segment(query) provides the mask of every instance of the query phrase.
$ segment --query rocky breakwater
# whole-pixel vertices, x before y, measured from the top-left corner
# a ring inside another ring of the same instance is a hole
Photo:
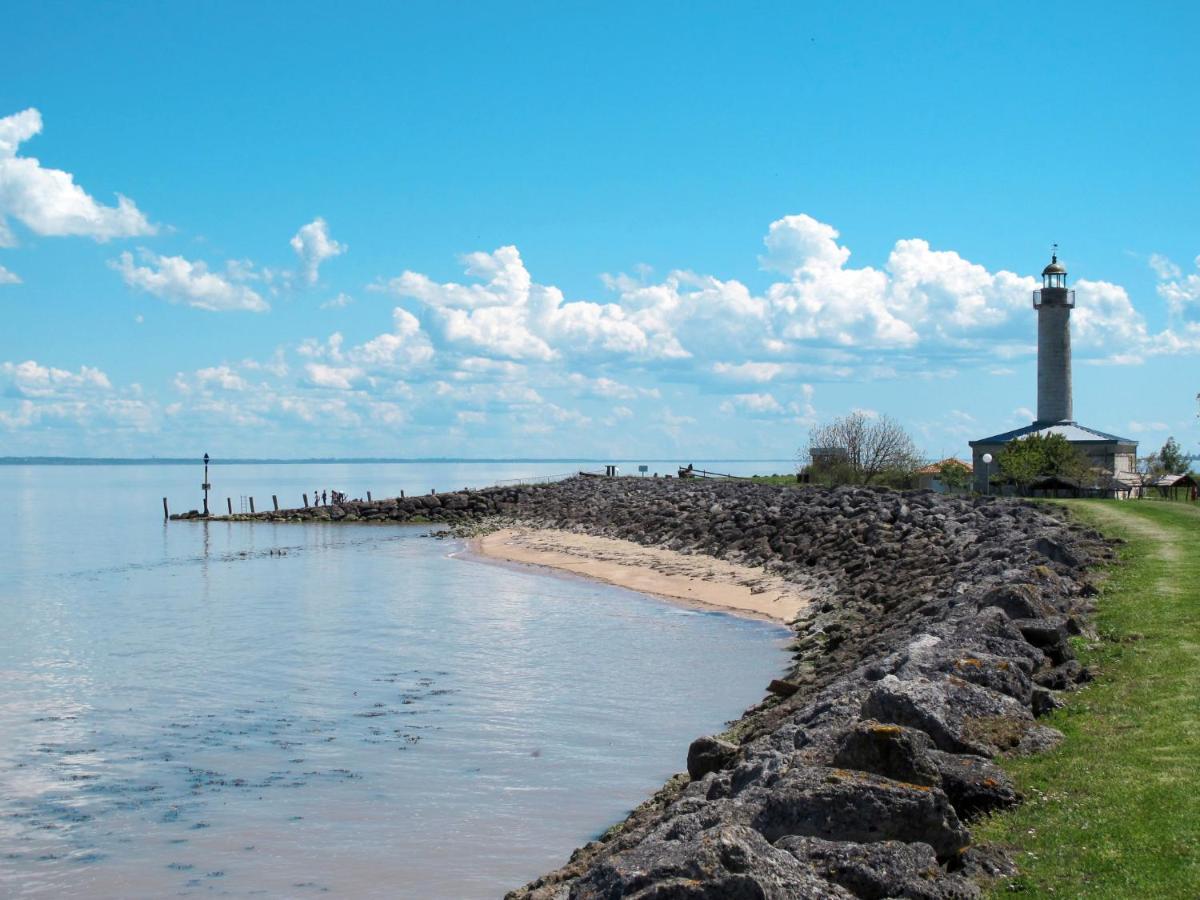
[[[784,683],[725,734],[700,738],[688,750],[687,771],[600,840],[578,850],[566,866],[509,895],[526,900],[638,897],[719,898],[966,898],[980,895],[979,880],[1014,871],[998,852],[971,846],[970,821],[1021,800],[996,758],[1050,749],[1062,736],[1037,720],[1060,702],[1057,695],[1089,677],[1074,658],[1068,637],[1086,631],[1095,564],[1113,553],[1097,533],[1066,522],[1054,509],[1024,502],[857,489],[788,489],[742,483],[653,482],[626,480],[566,483],[521,507],[520,518],[543,527],[569,528],[757,565],[814,589],[820,598],[796,624],[795,665]]]
[[[979,880],[1014,871],[999,852],[971,846],[971,820],[1022,801],[996,759],[1051,749],[1062,736],[1037,720],[1090,675],[1074,658],[1068,637],[1086,631],[1095,564],[1114,554],[1097,533],[1071,524],[1052,508],[1019,501],[850,488],[796,489],[735,482],[579,478],[555,484],[364,504],[329,512],[261,514],[257,517],[449,521],[467,529],[495,520],[585,532],[758,566],[803,585],[819,597],[795,624],[794,664],[789,675],[724,734],[697,738],[687,753],[687,774],[678,776],[602,838],[577,850],[567,865],[508,895],[521,900],[599,900],[603,898],[968,898],[980,895]]]

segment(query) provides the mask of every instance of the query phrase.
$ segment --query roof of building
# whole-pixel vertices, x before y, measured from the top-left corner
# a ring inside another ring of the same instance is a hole
[[[1063,265],[1057,262],[1056,256],[1049,265],[1045,267],[1042,274],[1065,274],[1068,272]]]
[[[1029,487],[1039,489],[1074,489],[1120,491],[1132,491],[1139,483],[1136,479],[1123,473],[1113,474],[1104,470],[1093,469],[1088,477],[1081,479],[1058,475],[1050,475],[1042,476],[1030,482]]]
[[[972,472],[973,468],[971,464],[955,457],[950,457],[930,464],[917,470],[916,475],[937,475],[941,474],[941,467],[947,465],[956,465],[968,472]]]
[[[1036,434],[1047,436],[1051,434],[1060,434],[1071,442],[1113,442],[1136,445],[1136,440],[1115,435],[1080,425],[1075,422],[1065,421],[1051,424],[1035,423],[1007,432],[969,442],[971,446],[978,444],[995,444],[1002,443]]]
[[[1195,478],[1188,473],[1175,475],[1171,474],[1165,475],[1152,482],[1153,487],[1180,487],[1187,486],[1189,487],[1198,485]]]

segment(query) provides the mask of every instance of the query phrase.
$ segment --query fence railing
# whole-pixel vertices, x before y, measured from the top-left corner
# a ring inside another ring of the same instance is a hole
[[[495,482],[496,486],[506,485],[547,484],[567,479],[582,474],[578,471],[548,475],[535,475],[522,477],[511,479],[502,479]]]

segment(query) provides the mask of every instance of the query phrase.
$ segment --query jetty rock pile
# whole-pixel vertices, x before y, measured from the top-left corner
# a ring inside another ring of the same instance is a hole
[[[697,738],[688,752],[688,770],[598,841],[579,849],[566,866],[508,895],[515,900],[599,900],[603,898],[967,898],[980,896],[979,881],[1016,871],[1000,852],[971,846],[970,821],[1022,800],[996,758],[1050,749],[1062,735],[1036,721],[1090,674],[1075,660],[1068,637],[1087,631],[1097,563],[1114,555],[1099,533],[1069,523],[1056,508],[1020,501],[855,488],[801,489],[745,483],[631,479],[580,479],[527,491],[513,513],[530,525],[588,532],[758,566],[808,587],[816,599],[796,623],[795,664],[776,695],[753,707],[726,735]]]
[[[618,826],[574,853],[567,865],[507,895],[514,900],[608,900],[612,898],[862,898],[970,898],[980,896],[980,881],[1016,871],[1000,851],[971,846],[971,820],[1022,801],[996,758],[1050,749],[1062,736],[1037,720],[1091,674],[1076,661],[1068,637],[1087,632],[1097,566],[1114,552],[1097,532],[1072,524],[1056,508],[1022,501],[861,488],[790,488],[731,481],[577,477],[563,482],[349,505],[336,511],[260,514],[257,518],[412,521],[416,518],[451,523],[463,534],[501,522],[573,530],[761,567],[806,587],[815,599],[795,623],[794,664],[785,679],[726,732],[692,742],[686,769]]]

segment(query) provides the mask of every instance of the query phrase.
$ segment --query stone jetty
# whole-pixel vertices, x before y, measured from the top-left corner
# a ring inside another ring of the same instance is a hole
[[[1051,749],[1062,737],[1038,718],[1061,704],[1060,695],[1090,678],[1075,658],[1068,638],[1088,632],[1097,565],[1114,553],[1098,533],[1070,523],[1056,508],[1020,501],[858,488],[786,488],[742,482],[577,478],[562,482],[256,514],[255,520],[434,521],[468,532],[496,521],[583,532],[758,566],[804,586],[818,598],[795,624],[794,665],[730,730],[693,741],[682,773],[607,834],[577,850],[565,866],[508,895],[515,900],[608,900],[612,898],[975,898],[981,881],[1016,871],[999,850],[972,846],[970,824],[977,817],[1022,801],[996,759]]]

